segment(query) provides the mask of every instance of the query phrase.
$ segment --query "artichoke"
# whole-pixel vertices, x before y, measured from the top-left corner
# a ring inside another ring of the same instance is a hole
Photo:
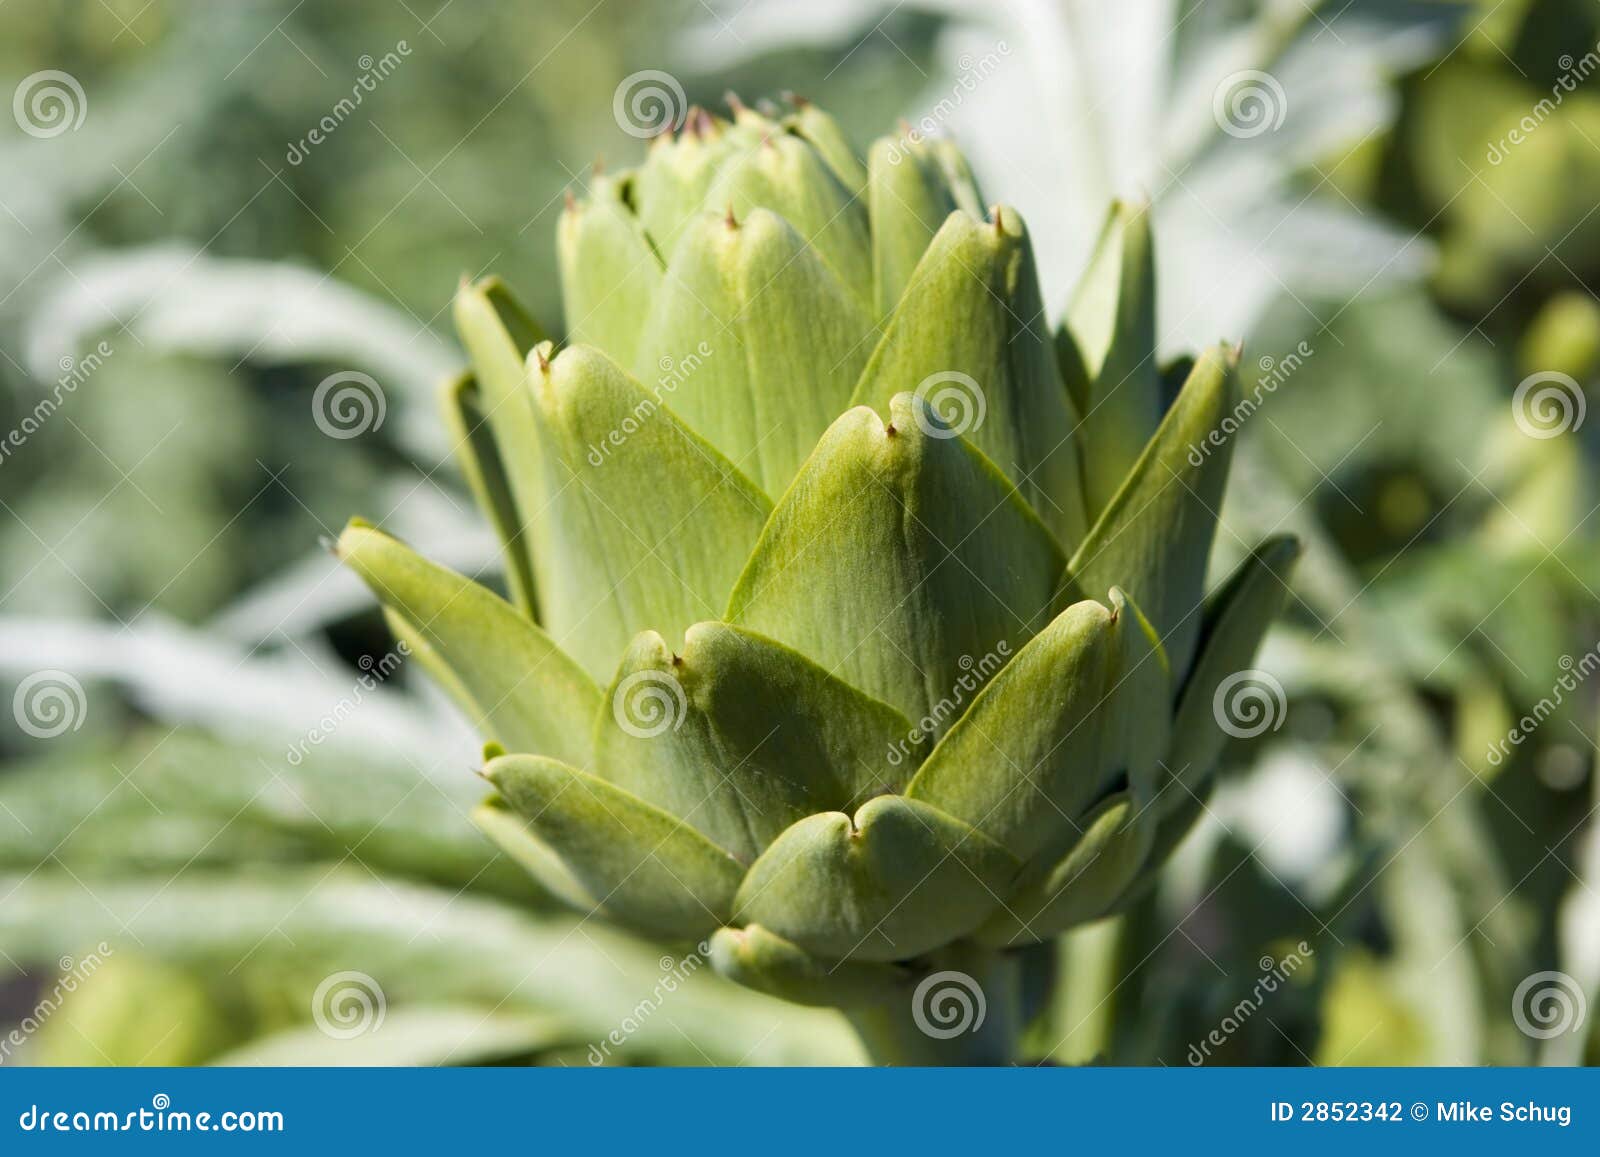
[[[564,212],[557,237],[568,341],[558,347],[497,278],[462,284],[454,315],[473,368],[443,391],[467,480],[503,542],[507,598],[425,560],[369,523],[351,522],[336,550],[380,598],[393,632],[482,727],[491,796],[475,817],[485,832],[559,898],[665,942],[701,942],[718,972],[778,998],[842,1008],[879,1061],[1009,1062],[1040,995],[1041,957],[1061,931],[1116,912],[1141,890],[1194,819],[1225,738],[1213,699],[1249,660],[1281,602],[1295,544],[1266,542],[1208,600],[1203,583],[1228,467],[1238,350],[1222,345],[1165,372],[1156,366],[1152,242],[1142,208],[1115,205],[1063,325],[1047,327],[1029,235],[1012,208],[986,208],[963,156],[947,141],[880,139],[862,164],[833,120],[809,103],[757,112],[734,101],[728,120],[696,109],[633,170],[601,175]]]

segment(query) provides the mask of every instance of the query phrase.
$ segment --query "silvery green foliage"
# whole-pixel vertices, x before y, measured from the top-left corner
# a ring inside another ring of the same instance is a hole
[[[469,481],[503,543],[509,600],[427,560],[375,525],[352,521],[336,551],[383,602],[391,628],[477,723],[488,742],[481,826],[558,898],[667,942],[710,938],[716,968],[744,984],[797,1002],[846,1007],[879,1057],[1011,1060],[1025,1012],[1017,953],[1134,898],[1187,829],[1226,735],[1212,699],[1248,661],[1281,602],[1295,544],[1265,542],[1208,601],[1202,587],[1231,454],[1224,424],[1237,400],[1235,348],[1215,347],[1196,358],[1173,398],[1156,362],[1153,246],[1146,212],[1114,204],[1065,324],[1046,324],[1031,237],[1014,209],[984,203],[964,159],[950,144],[883,138],[859,161],[827,114],[802,101],[786,114],[735,107],[732,121],[692,109],[636,169],[596,177],[560,222],[560,271],[570,344],[558,349],[498,278],[462,285],[455,315],[473,370],[447,383],[441,400]],[[972,1041],[918,1040],[904,1007],[919,979],[953,969],[981,972],[990,991],[991,1027]]]

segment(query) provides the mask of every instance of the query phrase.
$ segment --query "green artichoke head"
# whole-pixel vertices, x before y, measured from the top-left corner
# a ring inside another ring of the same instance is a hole
[[[1224,739],[1212,702],[1224,680],[1246,666],[1282,599],[1293,543],[1267,542],[1208,600],[1202,589],[1229,460],[1237,351],[1223,346],[1199,354],[1180,387],[1156,365],[1150,224],[1140,207],[1116,206],[1061,327],[1048,325],[1028,233],[1014,209],[986,206],[960,153],[945,141],[883,139],[859,162],[833,120],[809,104],[769,114],[735,105],[731,120],[696,110],[631,170],[595,176],[558,225],[567,341],[557,346],[497,279],[462,285],[454,314],[473,367],[443,393],[467,477],[504,543],[507,599],[424,560],[372,525],[352,523],[338,550],[383,602],[390,624],[491,740],[481,827],[557,896],[660,939],[710,941],[715,966],[737,980],[790,999],[845,1006],[880,1000],[943,951],[1032,945],[1115,911],[1151,875],[1190,823]]]

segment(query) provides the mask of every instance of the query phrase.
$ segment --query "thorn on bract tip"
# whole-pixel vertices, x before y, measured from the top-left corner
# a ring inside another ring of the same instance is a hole
[[[724,100],[731,111],[736,115],[747,111],[747,107],[735,91],[730,89],[725,92],[724,96]]]
[[[337,540],[327,535],[318,535],[318,542],[320,547],[336,558],[340,558]]]
[[[726,226],[731,229],[738,229],[739,223],[734,212],[731,201],[726,208],[725,221]]]
[[[577,204],[577,199],[570,188],[564,191],[564,204],[566,211],[571,212],[576,210]]]
[[[535,353],[541,373],[548,373],[550,366],[550,359],[548,355],[546,344],[541,344],[535,348]]]
[[[813,102],[808,98],[799,94],[790,91],[783,94],[785,100],[798,110],[802,110],[811,106]]]
[[[591,165],[591,173],[595,176],[600,176],[604,174],[605,170],[605,161],[603,155],[596,155]]]

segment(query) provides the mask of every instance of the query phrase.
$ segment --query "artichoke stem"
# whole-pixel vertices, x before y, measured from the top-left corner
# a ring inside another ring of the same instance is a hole
[[[935,955],[905,995],[890,1002],[844,1009],[844,1013],[862,1041],[872,1064],[899,1066],[993,1066],[1017,1064],[1022,1033],[1025,1026],[1023,964],[1020,953],[996,951],[962,941]]]

